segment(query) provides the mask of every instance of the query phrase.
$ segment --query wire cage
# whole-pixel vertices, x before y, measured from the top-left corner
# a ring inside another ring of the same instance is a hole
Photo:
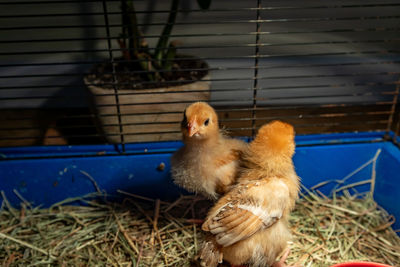
[[[184,107],[193,101],[207,101],[218,110],[222,125],[234,136],[252,136],[260,125],[275,118],[293,123],[298,134],[372,131],[399,132],[396,111],[399,89],[399,3],[395,1],[300,1],[214,1],[209,9],[203,10],[193,1],[181,2],[176,11],[176,19],[170,38],[174,43],[178,54],[175,60],[187,60],[186,55],[204,60],[200,70],[208,73],[201,81],[201,88],[194,87],[181,77],[164,82],[165,86],[182,85],[174,89],[166,90],[137,89],[133,79],[122,80],[124,76],[142,75],[143,70],[123,70],[120,76],[115,66],[126,49],[118,45],[123,29],[121,1],[1,1],[1,69],[1,111],[0,146],[15,146],[118,143],[180,140],[179,125]],[[135,12],[143,37],[153,50],[171,11],[169,1],[135,1]],[[92,67],[107,62],[113,67],[105,70],[108,80],[88,80],[84,78],[99,71]],[[199,66],[187,66],[183,73],[199,72]],[[147,85],[155,87],[155,81],[144,81]]]
[[[28,172],[23,170],[31,159],[65,159],[64,163],[47,172],[48,177],[76,165],[75,160],[91,161],[91,170],[101,177],[121,171],[117,180],[133,176],[128,166],[129,156],[135,156],[142,176],[148,176],[145,165],[158,182],[168,183],[169,155],[179,147],[181,115],[185,107],[195,101],[208,101],[218,112],[221,125],[233,136],[252,137],[261,125],[272,120],[279,119],[293,124],[298,136],[297,145],[307,147],[320,144],[369,143],[390,141],[397,146],[400,131],[399,116],[399,83],[400,61],[399,41],[400,3],[396,1],[241,1],[212,1],[209,8],[201,8],[196,1],[133,1],[92,1],[1,1],[0,54],[0,146],[4,170],[3,175],[9,182],[4,183],[10,192],[16,187],[26,189]],[[118,159],[109,156],[128,156],[126,163],[116,163],[116,169],[102,170],[98,166]],[[156,59],[142,56],[144,49],[152,55],[161,50],[166,56]],[[131,54],[136,29],[140,49]],[[155,191],[151,188],[135,187],[138,192],[152,195]],[[48,199],[70,196],[68,192],[57,192]],[[161,174],[151,166],[166,164],[165,171]],[[305,163],[305,176],[317,171]],[[33,160],[31,172],[37,177],[37,162]],[[156,74],[162,77],[157,80],[147,78]],[[149,68],[159,63],[157,73]],[[170,39],[160,45],[159,40],[166,37]],[[161,187],[158,194],[168,195]],[[49,186],[49,192],[54,192],[54,186]],[[147,156],[153,154],[153,163]],[[174,57],[168,56],[171,51],[175,53]],[[126,26],[134,24],[138,28]],[[87,185],[80,192],[85,192]]]
[[[393,216],[384,228],[400,229],[400,207],[397,202],[400,191],[400,49],[400,0],[333,0],[329,1],[297,0],[212,0],[168,1],[146,0],[0,0],[0,211],[11,205],[23,208],[27,205],[48,207],[55,203],[99,191],[115,196],[121,192],[157,199],[159,207],[183,194],[171,180],[170,157],[181,145],[180,125],[185,107],[196,101],[209,102],[217,111],[221,125],[230,135],[250,141],[262,125],[273,120],[283,120],[293,125],[296,132],[296,151],[293,160],[304,189],[317,185],[322,195],[334,190],[333,180],[342,186],[354,185],[355,192],[370,192],[377,203]],[[37,249],[51,260],[52,244],[48,251]],[[0,225],[0,239],[16,240],[5,235]],[[116,235],[126,233],[118,228]],[[79,248],[90,244],[86,240]]]

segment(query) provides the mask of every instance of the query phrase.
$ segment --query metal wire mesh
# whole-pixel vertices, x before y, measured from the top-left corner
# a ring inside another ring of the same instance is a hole
[[[204,72],[209,73],[199,81],[200,87],[177,78],[162,82],[168,89],[154,89],[158,85],[152,81],[140,82],[149,89],[138,88],[130,77],[144,74],[143,70],[120,70],[115,63],[135,63],[135,60],[124,60],[120,57],[127,49],[118,45],[122,28],[120,1],[0,1],[0,146],[120,143],[180,140],[179,125],[184,107],[194,101],[207,101],[217,109],[222,125],[233,135],[252,136],[260,125],[274,119],[280,119],[293,123],[298,134],[336,132],[375,131],[393,131],[396,135],[400,134],[398,107],[400,60],[399,40],[400,18],[400,1],[296,1],[292,0],[270,1],[254,0],[231,1],[223,0],[213,1],[209,10],[201,10],[195,1],[181,1],[171,36],[178,52],[176,60],[189,63],[195,56],[205,64],[187,67],[182,73]],[[139,26],[152,52],[170,13],[170,1],[134,1]],[[96,73],[96,64],[113,63],[102,73],[108,77],[107,81],[88,81],[87,76]]]

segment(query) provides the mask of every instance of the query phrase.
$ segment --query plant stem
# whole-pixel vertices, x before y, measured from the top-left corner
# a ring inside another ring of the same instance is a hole
[[[162,64],[163,55],[165,54],[164,50],[168,49],[167,48],[169,38],[176,20],[176,17],[179,4],[179,0],[173,0],[172,2],[167,24],[165,25],[159,40],[156,47],[155,54],[155,58],[157,61],[157,63],[160,67]]]
[[[123,37],[124,39],[128,38],[128,52],[131,59],[135,58],[135,55],[139,53],[140,43],[142,36],[138,27],[137,19],[135,10],[134,5],[132,0],[126,1],[128,0],[121,0],[122,19],[123,29]],[[126,44],[125,40],[124,41]]]

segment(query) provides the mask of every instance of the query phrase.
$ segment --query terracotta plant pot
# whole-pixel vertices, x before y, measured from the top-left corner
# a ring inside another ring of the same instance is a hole
[[[106,88],[92,84],[91,85],[86,76],[84,80],[92,96],[93,101],[99,127],[109,143],[118,143],[122,142],[119,123],[117,104],[117,98],[119,103],[121,126],[124,143],[137,142],[148,142],[159,141],[180,140],[181,137],[179,124],[182,118],[182,113],[184,109],[190,102],[199,101],[208,101],[210,98],[210,76],[207,74],[198,81],[170,87],[146,89],[124,89],[118,90],[117,97],[114,95],[114,89]]]

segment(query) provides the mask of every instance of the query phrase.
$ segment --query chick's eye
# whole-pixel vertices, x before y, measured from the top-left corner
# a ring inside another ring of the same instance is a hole
[[[208,119],[206,120],[205,120],[204,124],[206,127],[209,123],[209,119]]]

